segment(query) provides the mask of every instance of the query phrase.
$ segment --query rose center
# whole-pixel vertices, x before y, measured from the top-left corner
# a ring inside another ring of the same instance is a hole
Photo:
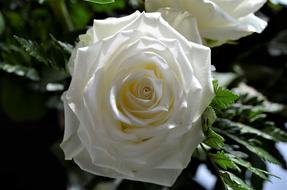
[[[139,93],[139,97],[145,99],[150,99],[152,97],[153,91],[154,91],[152,86],[145,86],[141,88]]]
[[[146,98],[147,97],[151,94],[151,88],[149,87],[144,87],[143,90],[143,94]]]

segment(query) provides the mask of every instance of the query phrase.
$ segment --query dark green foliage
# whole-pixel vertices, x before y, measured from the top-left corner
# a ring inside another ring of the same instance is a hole
[[[214,82],[215,92],[216,94],[209,108],[205,112],[202,120],[203,124],[203,128],[206,138],[203,143],[211,149],[206,148],[202,145],[203,150],[205,150],[207,157],[211,162],[216,170],[216,173],[223,183],[226,188],[239,189],[252,189],[252,187],[247,185],[244,178],[246,171],[250,171],[255,175],[259,177],[264,181],[269,179],[268,176],[275,176],[264,169],[256,168],[250,158],[254,157],[280,165],[284,165],[280,156],[275,156],[271,153],[269,153],[264,142],[277,141],[285,140],[285,136],[287,133],[274,125],[274,123],[267,120],[267,115],[266,110],[263,105],[267,102],[255,96],[243,94],[239,97],[230,91],[220,87],[217,82]],[[233,102],[239,98],[235,105]],[[213,108],[216,112],[217,116],[213,110]],[[252,154],[252,157],[247,156]],[[248,153],[246,155],[241,153]],[[216,153],[210,153],[214,151]]]
[[[15,36],[14,37],[28,54],[33,57],[38,61],[42,63],[51,68],[59,70],[65,70],[68,61],[68,57],[69,57],[71,53],[72,47],[70,44],[66,44],[62,42],[58,41],[51,35],[51,43],[47,44],[43,44],[42,46],[38,45],[37,42],[33,42],[30,40],[26,40],[26,39]]]

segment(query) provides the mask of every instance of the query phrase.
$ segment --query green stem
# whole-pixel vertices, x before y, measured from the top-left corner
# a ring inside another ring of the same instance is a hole
[[[204,151],[205,152],[207,157],[211,163],[215,170],[218,175],[219,178],[224,187],[225,190],[228,190],[228,188],[224,182],[224,180],[222,179],[220,171],[216,164],[212,158],[210,158],[207,150],[204,146],[203,144],[200,144],[201,147]]]
[[[70,32],[74,30],[74,27],[72,22],[68,11],[66,5],[65,0],[48,0],[48,2],[50,5],[56,17],[61,23],[64,27],[65,30]]]

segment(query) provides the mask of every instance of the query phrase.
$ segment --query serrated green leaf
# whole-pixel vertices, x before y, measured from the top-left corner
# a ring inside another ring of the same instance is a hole
[[[52,41],[51,43],[48,43],[42,46],[38,45],[38,43],[30,40],[27,40],[23,38],[16,36],[13,37],[18,41],[21,46],[30,56],[35,58],[38,61],[45,64],[47,66],[57,70],[66,70],[66,63],[68,58],[70,54],[66,52],[63,52],[65,48],[69,52],[68,47],[62,43],[61,45],[58,41],[57,43]]]
[[[279,141],[287,142],[287,133],[279,128],[274,126],[273,126],[263,129],[264,132],[269,134]]]
[[[6,72],[15,74],[19,76],[23,76],[28,78],[32,80],[40,80],[38,72],[33,68],[31,68],[19,65],[13,65],[4,63],[0,63],[0,70],[2,70]]]
[[[236,157],[243,158],[248,158],[248,154],[245,152],[243,152],[239,150],[237,150],[237,147],[230,144],[225,143],[224,148],[223,147],[224,151],[225,151]]]
[[[215,95],[215,96],[212,101],[210,105],[212,107],[216,110],[219,111],[223,109],[225,109],[235,102],[235,101],[240,97],[232,92],[231,91],[219,86],[218,83],[219,82],[215,80],[214,82],[213,80],[213,84]]]
[[[226,170],[227,169],[234,169],[240,172],[241,171],[240,169],[227,154],[224,153],[224,151],[219,151],[215,154],[210,153],[209,156],[214,162],[222,168]]]
[[[116,1],[114,0],[83,0],[86,1],[99,4],[106,4],[113,3]]]
[[[32,42],[31,40],[27,40],[23,38],[19,37],[15,35],[14,36],[14,37],[19,43],[28,54],[36,59],[40,62],[44,63],[48,65],[48,61],[43,54],[43,52],[41,52],[39,46],[36,42]]]
[[[211,129],[210,128],[207,132],[207,135],[205,140],[203,141],[204,143],[205,144],[213,148],[217,149],[221,149],[224,145],[224,138],[215,132]]]
[[[207,133],[209,129],[215,121],[217,117],[215,112],[212,107],[209,106],[205,111],[202,116],[202,126],[204,134],[207,136]]]
[[[242,140],[238,137],[222,130],[218,129],[216,129],[216,131],[227,136],[228,137],[232,139],[246,148],[251,152],[252,152],[264,160],[279,165],[281,165],[279,161],[274,157],[262,148],[255,145],[250,144],[246,141]]]
[[[277,141],[277,139],[267,133],[262,131],[249,126],[238,122],[234,122],[230,120],[226,119],[218,119],[218,124],[223,123],[221,124],[226,125],[226,127],[230,129],[234,129],[238,130],[241,134],[253,134],[269,140]]]
[[[55,63],[54,66],[58,68],[67,72],[67,65],[73,49],[73,46],[67,43],[62,42],[58,40],[51,34],[50,35],[51,39],[52,39],[51,43],[51,47],[48,52],[50,56],[53,63]]]
[[[50,35],[50,36],[53,42],[58,48],[59,49],[63,51],[68,54],[71,54],[73,49],[73,46],[72,45],[58,40],[51,34]]]
[[[253,190],[252,187],[251,187],[244,182],[243,180],[231,173],[226,171],[220,171],[220,176],[224,182],[227,186],[234,190]]]
[[[279,178],[279,177],[273,174],[258,168],[253,167],[250,162],[248,162],[240,158],[234,156],[230,154],[227,154],[232,161],[239,165],[244,167],[253,173],[265,180],[268,180],[268,176],[272,176],[278,178]]]

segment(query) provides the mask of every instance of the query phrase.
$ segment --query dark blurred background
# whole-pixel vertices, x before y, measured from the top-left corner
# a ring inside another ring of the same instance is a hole
[[[96,177],[82,171],[71,161],[64,161],[63,153],[59,147],[63,134],[63,121],[62,104],[60,100],[61,93],[67,88],[70,80],[66,71],[58,67],[52,70],[48,62],[40,61],[26,54],[12,35],[15,35],[36,41],[38,46],[42,48],[40,53],[54,61],[65,63],[68,59],[68,54],[58,54],[51,51],[51,35],[57,39],[73,45],[79,34],[84,33],[88,25],[92,24],[92,18],[105,18],[109,16],[119,16],[131,13],[137,9],[143,10],[142,4],[132,1],[119,0],[110,5],[98,5],[79,0],[0,0],[0,146],[0,189],[55,189],[63,190],[68,188],[72,190],[81,189],[93,189],[97,184],[111,180],[107,178]],[[237,42],[212,49],[212,61],[218,72],[228,73],[229,80],[228,87],[232,88],[241,82],[243,82],[256,89],[267,97],[271,101],[285,106],[287,103],[287,5],[268,2],[257,14],[268,21],[268,26],[262,34],[254,34],[241,39]],[[193,176],[195,172],[180,179],[189,179],[188,184],[181,186],[177,183],[174,189],[205,189],[204,185],[200,185]],[[287,109],[279,113],[268,115],[269,119],[274,121],[282,128],[286,128]],[[141,183],[129,183],[125,181],[120,185],[120,189],[145,189],[145,185]],[[193,160],[193,170],[195,171],[200,162]],[[96,189],[109,189],[109,186],[104,183]],[[158,189],[157,186],[150,185],[148,189]],[[67,20],[65,11],[69,12]],[[282,181],[287,181],[284,177]]]

